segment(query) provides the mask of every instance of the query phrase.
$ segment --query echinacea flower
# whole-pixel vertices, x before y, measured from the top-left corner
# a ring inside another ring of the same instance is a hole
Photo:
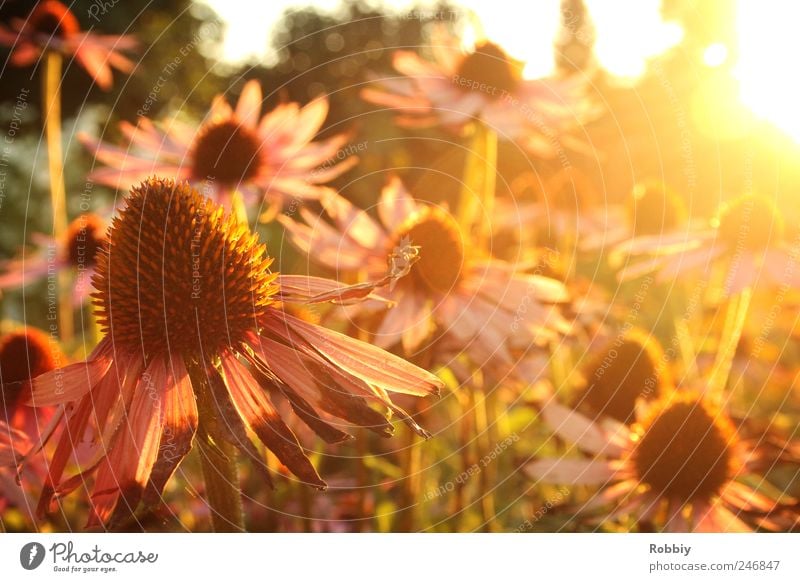
[[[611,247],[639,237],[662,235],[673,232],[687,224],[688,213],[684,199],[674,190],[662,182],[647,180],[636,184],[633,188],[631,194],[623,203],[608,208],[608,224],[602,231],[593,233],[589,236],[583,236],[580,245],[581,250],[593,250],[605,247]]]
[[[586,367],[585,384],[576,402],[576,408],[584,407],[593,414],[606,416],[623,423],[630,423],[635,417],[636,406],[640,399],[653,400],[666,395],[672,387],[672,381],[663,350],[655,338],[639,330],[634,329],[616,338],[605,346],[601,353],[597,354]]]
[[[65,358],[55,340],[40,330],[31,327],[11,332],[0,337],[0,418],[0,511],[10,505],[18,507],[28,515],[34,515],[31,509],[34,505],[29,495],[33,486],[40,487],[46,473],[46,466],[42,457],[35,457],[20,470],[19,466],[23,458],[37,446],[54,412],[52,408],[37,409],[19,403],[23,382],[65,365]]]
[[[136,127],[124,121],[120,127],[126,141],[122,147],[107,144],[84,135],[80,138],[105,167],[93,170],[90,179],[123,191],[153,174],[188,181],[226,206],[234,192],[239,192],[248,205],[263,201],[268,206],[264,217],[269,218],[280,211],[285,201],[316,199],[329,189],[324,184],[350,169],[358,160],[351,156],[340,163],[338,158],[349,137],[342,133],[321,141],[313,141],[325,121],[329,105],[326,97],[319,97],[301,109],[297,103],[285,103],[261,117],[262,95],[259,83],[253,79],[244,86],[234,110],[221,95],[215,98],[205,121],[197,128],[175,120],[168,122],[154,122],[142,116]]]
[[[752,530],[739,516],[745,512],[760,513],[756,522],[759,527],[779,530],[785,527],[785,512],[793,501],[772,499],[745,483],[759,478],[753,465],[757,455],[737,434],[735,428],[725,413],[712,407],[695,394],[688,392],[675,392],[642,409],[637,423],[630,428],[608,420],[594,422],[579,413],[550,400],[542,407],[541,416],[555,433],[574,445],[589,457],[540,458],[527,463],[524,470],[538,482],[598,486],[598,490],[589,500],[575,509],[577,517],[593,521],[616,521],[630,515],[644,528],[655,522],[667,531],[726,532]]]
[[[479,119],[503,139],[516,141],[534,153],[551,157],[556,151],[554,142],[566,131],[576,126],[591,110],[578,78],[527,80],[522,77],[523,63],[510,57],[500,46],[484,40],[466,52],[454,35],[438,30],[432,41],[433,62],[407,50],[395,51],[393,66],[403,76],[377,79],[376,86],[363,90],[362,95],[367,101],[397,110],[400,124],[421,127],[442,126],[459,130],[472,121]]]
[[[410,272],[390,289],[381,289],[375,293],[394,305],[383,316],[374,333],[374,343],[387,348],[401,343],[407,353],[415,350],[436,333],[456,341],[461,350],[466,350],[478,361],[514,362],[510,350],[512,343],[527,350],[536,341],[549,340],[571,330],[568,323],[558,312],[557,305],[568,300],[563,283],[550,278],[518,271],[513,264],[484,256],[469,243],[455,219],[444,209],[419,203],[410,196],[398,178],[392,178],[383,189],[378,204],[379,222],[334,193],[320,200],[333,226],[301,208],[300,215],[305,224],[280,217],[291,241],[313,260],[342,274],[364,274],[369,281],[378,277],[389,256],[396,256],[396,248],[418,247],[418,261],[410,267]]]
[[[86,360],[38,377],[26,385],[23,401],[37,406],[72,403],[53,457],[39,510],[48,511],[54,499],[69,492],[94,473],[89,524],[95,527],[131,514],[143,499],[146,504],[156,502],[174,471],[189,452],[199,423],[215,422],[232,445],[259,459],[247,435],[253,433],[302,481],[317,487],[325,486],[295,436],[276,410],[274,399],[287,399],[299,418],[328,442],[339,442],[350,436],[330,421],[336,417],[388,436],[393,426],[374,406],[394,412],[422,436],[427,434],[388,397],[391,392],[420,396],[436,393],[443,385],[435,376],[373,346],[298,319],[279,307],[280,303],[317,301],[328,294],[340,299],[365,295],[365,287],[349,288],[321,279],[271,274],[265,247],[239,220],[189,186],[154,178],[133,189],[108,231],[108,246],[100,253],[94,282],[96,314],[105,336]],[[97,443],[97,454],[75,477],[62,479],[77,442]]]
[[[95,270],[97,254],[106,242],[106,221],[96,214],[88,213],[80,216],[69,224],[63,238],[58,240],[38,232],[33,238],[38,250],[30,254],[25,253],[19,258],[0,263],[0,289],[11,289],[28,285],[66,269],[72,270],[75,274],[73,289],[73,300],[76,305],[83,303],[89,296],[91,289],[90,282]]]
[[[74,57],[102,90],[110,90],[113,81],[112,68],[127,73],[134,69],[134,64],[119,51],[132,51],[137,47],[137,42],[131,35],[104,35],[82,31],[75,15],[62,3],[56,0],[43,0],[38,2],[26,19],[13,19],[9,28],[0,24],[0,44],[10,47],[12,51],[9,61],[14,66],[24,67],[36,63],[45,51],[54,51],[68,57]]]
[[[698,271],[708,275],[714,265],[722,263],[726,266],[723,293],[733,295],[761,284],[771,287],[778,287],[785,284],[794,286],[800,283],[800,269],[796,268],[796,248],[786,239],[783,220],[774,203],[766,197],[747,194],[722,206],[708,229],[688,228],[669,233],[637,237],[618,246],[615,252],[629,259],[648,255],[650,258],[628,264],[619,274],[620,279],[625,280],[655,271],[657,281],[671,280],[687,272]]]

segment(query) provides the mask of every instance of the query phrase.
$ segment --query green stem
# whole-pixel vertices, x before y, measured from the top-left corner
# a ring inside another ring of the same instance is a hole
[[[725,324],[719,347],[709,379],[709,397],[718,404],[722,404],[723,398],[737,348],[743,332],[752,294],[751,289],[745,289],[737,296],[732,296],[728,304]]]
[[[478,476],[481,514],[482,520],[481,531],[486,532],[493,531],[496,513],[494,501],[493,484],[495,483],[493,461],[489,458],[489,454],[493,447],[492,434],[492,428],[489,421],[490,410],[487,402],[486,387],[483,381],[479,386],[475,386],[476,392],[474,409],[476,435],[475,433],[476,453],[479,471]]]
[[[63,240],[67,227],[66,196],[65,192],[63,158],[61,142],[61,80],[62,58],[60,54],[54,51],[48,51],[45,55],[42,78],[43,99],[42,108],[47,144],[51,200],[53,219],[53,235],[56,240]],[[59,293],[59,317],[61,340],[66,343],[70,342],[74,334],[71,289],[69,274],[64,272],[59,275],[58,285]]]
[[[225,428],[216,412],[212,393],[205,370],[197,363],[187,362],[187,367],[197,398],[199,421],[197,437],[199,445],[207,501],[211,510],[213,528],[215,532],[245,532],[241,497],[236,460],[236,452],[234,447],[226,438]]]
[[[487,219],[493,214],[496,184],[497,164],[497,134],[482,123],[478,122],[474,126],[474,132],[465,165],[463,184],[458,207],[458,220],[465,232],[474,234],[477,244],[484,248],[491,234],[491,220]]]

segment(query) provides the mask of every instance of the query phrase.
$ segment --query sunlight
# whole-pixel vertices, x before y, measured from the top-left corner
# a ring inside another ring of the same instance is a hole
[[[633,79],[640,77],[645,71],[648,59],[657,56],[680,42],[683,36],[683,29],[676,23],[663,21],[660,12],[660,0],[640,0],[636,2],[626,2],[619,0],[586,0],[586,4],[592,16],[597,32],[595,51],[600,66],[615,76]]]
[[[682,37],[682,30],[677,24],[662,21],[658,0],[642,0],[636,3],[622,3],[618,0],[588,0],[586,4],[597,31],[596,54],[599,66],[618,77],[635,79],[643,74],[648,60],[678,43]],[[527,78],[537,78],[553,74],[555,67],[553,48],[560,28],[560,0],[539,1],[522,6],[514,0],[496,0],[490,3],[479,0],[461,0],[455,4],[473,12],[479,19],[485,36],[502,44],[509,54],[527,63],[523,74]],[[263,4],[234,0],[203,0],[219,14],[226,26],[226,33],[219,57],[226,62],[239,63],[252,59],[264,59],[268,65],[275,56],[268,48],[270,35],[284,10],[307,5],[295,0],[279,0]],[[381,4],[396,13],[419,11],[435,5],[434,1],[385,0]],[[331,11],[341,4],[338,0],[314,3],[316,8]]]
[[[734,73],[740,84],[740,97],[743,103],[758,116],[775,124],[794,139],[800,142],[800,110],[797,105],[800,98],[800,86],[791,69],[787,68],[800,46],[796,34],[796,28],[800,12],[800,4],[787,0],[770,0],[757,2],[753,0],[739,0],[737,8],[738,58]]]

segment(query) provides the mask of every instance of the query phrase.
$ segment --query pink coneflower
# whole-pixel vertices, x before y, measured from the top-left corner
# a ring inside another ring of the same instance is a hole
[[[757,453],[739,439],[732,423],[722,411],[714,409],[693,393],[672,393],[652,405],[631,428],[611,421],[593,422],[582,415],[551,400],[542,407],[542,418],[557,435],[572,443],[591,458],[540,458],[525,465],[526,472],[537,481],[550,483],[599,486],[599,491],[576,511],[584,517],[603,508],[615,508],[597,520],[611,521],[630,515],[644,528],[657,521],[665,530],[711,532],[750,531],[751,527],[739,517],[745,513],[761,515],[755,522],[761,527],[779,530],[786,527],[784,511],[788,507],[745,484],[744,479],[761,479],[754,472]]]
[[[618,245],[635,238],[662,235],[674,232],[679,228],[684,227],[689,219],[685,202],[679,194],[662,182],[648,180],[636,184],[633,188],[631,194],[623,204],[610,206],[607,211],[608,218],[606,227],[600,231],[581,238],[581,250],[591,250]]]
[[[119,51],[133,51],[137,46],[137,41],[131,36],[102,35],[81,31],[77,17],[63,4],[55,0],[40,0],[26,19],[13,19],[10,28],[0,25],[0,44],[11,47],[12,51],[9,61],[12,65],[23,67],[36,63],[45,51],[54,51],[68,57],[74,57],[102,90],[110,90],[113,81],[112,68],[127,73],[134,69],[134,64]]]
[[[374,342],[384,348],[400,343],[409,353],[437,333],[446,335],[483,362],[490,358],[507,363],[513,362],[509,349],[512,344],[529,348],[535,341],[550,339],[570,329],[554,305],[568,300],[564,284],[550,278],[519,272],[512,264],[481,255],[480,251],[470,246],[455,219],[444,209],[418,203],[406,191],[399,179],[393,177],[383,189],[378,204],[379,222],[334,193],[321,200],[325,211],[335,222],[333,227],[302,208],[300,214],[305,224],[280,217],[292,242],[312,259],[324,266],[345,273],[364,273],[368,280],[374,280],[396,248],[418,247],[418,261],[411,266],[410,273],[390,289],[383,289],[376,293],[395,305],[384,314],[375,332]]]
[[[427,434],[388,397],[391,392],[422,396],[438,392],[442,384],[435,376],[373,346],[291,316],[276,302],[317,301],[321,291],[343,299],[353,294],[363,296],[365,287],[345,288],[321,279],[277,275],[269,270],[271,262],[264,247],[245,225],[187,185],[153,178],[133,190],[108,231],[108,247],[101,252],[94,281],[96,314],[105,336],[86,361],[40,376],[29,383],[23,401],[39,406],[73,402],[54,455],[39,509],[48,510],[53,500],[80,485],[88,474],[95,473],[90,525],[104,524],[131,513],[144,497],[145,504],[157,501],[170,477],[191,448],[195,433],[215,430],[216,436],[258,458],[246,435],[253,433],[302,481],[318,487],[325,486],[291,430],[280,417],[272,400],[287,399],[298,416],[326,441],[337,442],[350,437],[330,419],[339,418],[388,436],[393,426],[374,406],[394,412],[420,434]],[[74,478],[62,479],[76,444],[88,439],[98,444],[97,457]]]
[[[634,420],[637,403],[642,399],[653,400],[666,395],[672,388],[672,381],[663,350],[656,339],[640,330],[633,329],[609,342],[590,362],[585,368],[585,382],[576,402],[576,408],[584,408],[593,415],[607,416],[622,423],[628,423]]]
[[[0,289],[11,289],[31,284],[65,269],[73,270],[76,276],[73,288],[73,299],[76,305],[84,302],[88,297],[91,290],[91,278],[95,272],[97,254],[105,243],[107,226],[105,220],[98,215],[89,213],[81,215],[69,224],[63,238],[57,240],[45,234],[36,234],[34,238],[38,249],[30,256],[24,255],[20,258],[0,263]]]
[[[36,457],[18,473],[18,466],[23,458],[37,446],[47,423],[53,416],[52,408],[36,409],[20,403],[22,383],[65,364],[65,358],[56,342],[43,332],[34,328],[27,328],[20,331],[13,331],[0,338],[0,424],[0,511],[11,504],[32,515],[30,494],[32,487],[40,487],[47,470],[42,457]]]
[[[723,291],[730,296],[760,284],[776,287],[785,284],[796,285],[800,279],[800,269],[795,268],[796,252],[785,238],[783,219],[771,199],[754,195],[744,195],[722,206],[709,227],[704,229],[690,228],[670,233],[641,236],[619,245],[616,250],[620,255],[628,257],[649,256],[649,259],[626,266],[619,274],[620,279],[630,279],[655,270],[657,280],[672,280],[685,272],[698,271],[709,274],[713,266],[722,262],[727,266]]]
[[[82,135],[82,141],[96,156],[97,160],[108,167],[94,170],[89,178],[123,191],[152,175],[166,176],[203,186],[203,194],[216,194],[217,201],[226,205],[232,193],[238,191],[249,204],[264,200],[268,207],[264,217],[268,218],[281,211],[284,201],[316,199],[329,189],[322,185],[343,173],[358,161],[352,156],[337,164],[349,136],[342,134],[320,141],[313,141],[325,120],[329,107],[327,98],[321,97],[301,108],[297,103],[281,104],[261,118],[262,94],[259,82],[252,80],[245,85],[234,110],[221,95],[214,100],[206,120],[197,128],[176,121],[155,123],[142,116],[137,127],[122,122],[121,129],[127,141],[123,147],[113,146]]]
[[[589,112],[588,102],[582,94],[582,85],[574,79],[553,79],[527,80],[522,78],[523,63],[512,58],[497,44],[485,40],[466,52],[454,36],[440,31],[432,41],[433,61],[429,61],[410,51],[402,50],[394,54],[393,65],[403,78],[380,78],[375,87],[364,90],[361,95],[368,101],[398,110],[400,124],[424,127],[440,125],[458,130],[478,118],[505,140],[513,140],[535,153],[542,155],[554,155],[555,141],[563,132],[576,126]]]

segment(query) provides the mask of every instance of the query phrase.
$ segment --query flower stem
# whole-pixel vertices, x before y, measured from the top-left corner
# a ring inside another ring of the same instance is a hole
[[[718,404],[722,404],[725,390],[730,374],[733,361],[745,324],[752,294],[751,289],[745,289],[737,295],[732,296],[727,307],[725,324],[713,367],[709,379],[709,398]]]
[[[60,88],[61,80],[62,58],[58,52],[46,51],[42,77],[43,101],[42,106],[47,144],[51,202],[53,217],[53,235],[56,240],[62,240],[67,227],[66,197],[64,179],[63,156],[61,141],[61,93]],[[59,291],[59,317],[61,340],[66,343],[70,342],[74,334],[71,289],[68,273],[64,272],[59,275],[58,287]]]
[[[225,439],[225,429],[214,406],[214,397],[205,370],[197,363],[187,362],[187,367],[197,398],[199,421],[197,437],[200,447],[200,454],[207,499],[211,512],[213,528],[215,532],[238,532],[245,531],[240,488],[234,446]]]
[[[494,500],[494,484],[496,480],[495,472],[490,459],[490,452],[493,448],[492,427],[490,423],[490,408],[488,404],[486,391],[487,387],[484,382],[475,396],[475,405],[473,409],[475,417],[475,441],[478,460],[477,464],[479,488],[479,498],[482,522],[481,531],[490,533],[494,528],[494,522],[496,514]]]
[[[466,160],[462,187],[458,209],[458,221],[466,233],[475,235],[478,246],[484,246],[487,242],[491,233],[491,216],[493,212],[495,195],[497,166],[497,134],[483,123],[478,122],[474,126],[474,132]]]

